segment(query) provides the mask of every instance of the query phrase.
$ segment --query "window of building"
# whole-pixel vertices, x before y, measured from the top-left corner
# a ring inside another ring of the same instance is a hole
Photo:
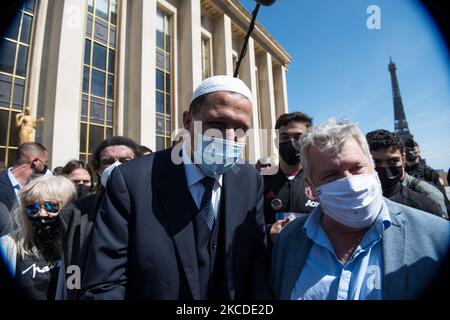
[[[210,34],[203,30],[202,32],[201,39],[201,44],[202,66],[202,78],[203,80],[207,78],[212,76],[213,72],[212,71],[212,55],[211,36]]]
[[[113,135],[114,128],[115,92],[114,86],[115,80],[115,68],[117,24],[117,0],[88,0],[86,28],[84,60],[82,93],[81,97],[82,103],[80,122],[80,159],[86,161],[90,161],[92,153],[101,141]]]
[[[233,71],[232,69],[233,73],[234,73],[236,66],[238,58],[238,55],[236,51],[234,49],[232,52],[232,61]]]
[[[171,146],[172,118],[173,111],[172,108],[172,101],[173,97],[171,88],[171,84],[173,75],[172,69],[172,47],[171,43],[172,39],[172,16],[158,8],[156,20],[156,68],[155,72],[156,82],[156,137],[156,150],[161,150]]]
[[[28,62],[30,49],[32,45],[32,36],[36,2],[35,0],[26,0],[21,7],[14,18],[4,31],[3,37],[0,37],[0,161],[10,166],[14,160],[19,141],[19,136],[20,128],[16,127],[15,123],[16,115],[24,110],[25,90],[27,83]]]

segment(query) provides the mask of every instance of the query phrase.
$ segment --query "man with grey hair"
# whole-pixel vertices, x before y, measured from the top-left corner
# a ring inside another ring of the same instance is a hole
[[[301,143],[301,159],[307,180],[321,204],[308,217],[298,218],[286,226],[279,234],[273,253],[271,280],[275,299],[315,299],[349,300],[412,299],[420,297],[431,282],[450,246],[450,225],[447,221],[424,212],[395,203],[383,197],[381,187],[365,137],[353,122],[331,119],[302,136]]]

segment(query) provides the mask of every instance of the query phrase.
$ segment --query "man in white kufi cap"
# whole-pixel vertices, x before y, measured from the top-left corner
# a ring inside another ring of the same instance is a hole
[[[191,102],[193,101],[198,97],[209,93],[221,91],[227,91],[232,92],[239,93],[246,97],[252,102],[252,94],[250,90],[244,82],[240,79],[229,76],[222,75],[218,75],[205,79],[196,89],[193,93]]]
[[[111,175],[107,193],[92,238],[86,273],[84,298],[118,299],[122,298],[157,299],[271,299],[271,293],[268,283],[268,259],[264,226],[263,199],[263,181],[253,166],[236,161],[242,156],[246,140],[244,133],[250,128],[252,121],[252,93],[241,80],[228,76],[214,76],[203,81],[193,93],[189,109],[183,115],[183,124],[189,138],[172,149],[162,150],[117,167]],[[180,153],[181,161],[175,161]]]

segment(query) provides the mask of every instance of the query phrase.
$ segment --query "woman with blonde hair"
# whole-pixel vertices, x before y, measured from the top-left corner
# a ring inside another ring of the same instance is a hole
[[[62,254],[61,238],[59,230],[59,213],[64,206],[76,198],[76,191],[72,182],[64,176],[43,176],[33,180],[20,190],[20,205],[13,209],[12,216],[14,227],[12,232],[0,238],[0,253],[12,276],[19,289],[30,298],[39,300],[54,299],[58,275]]]

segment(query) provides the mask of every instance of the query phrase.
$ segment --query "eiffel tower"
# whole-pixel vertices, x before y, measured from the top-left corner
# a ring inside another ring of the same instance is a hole
[[[394,133],[398,135],[403,142],[410,138],[413,139],[413,135],[410,132],[408,126],[400,93],[398,81],[396,73],[396,66],[390,56],[390,61],[388,69],[391,75],[392,90],[393,94],[394,116]]]

